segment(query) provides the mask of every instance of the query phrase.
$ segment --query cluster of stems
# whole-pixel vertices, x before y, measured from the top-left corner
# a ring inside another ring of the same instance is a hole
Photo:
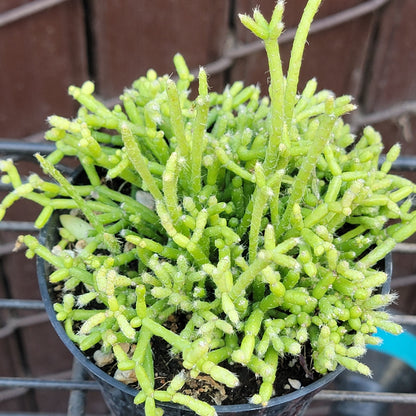
[[[56,142],[56,150],[47,157],[35,155],[52,182],[34,174],[23,181],[11,160],[1,161],[2,179],[14,188],[0,203],[0,216],[19,198],[29,199],[43,207],[35,226],[42,228],[52,215],[60,215],[60,239],[54,248],[44,246],[32,235],[21,236],[29,257],[39,255],[54,267],[48,281],[63,286],[63,300],[54,304],[58,319],[62,321],[70,338],[83,350],[97,349],[114,354],[119,370],[133,372],[140,388],[134,403],[144,403],[147,416],[161,415],[156,401],[184,404],[202,416],[215,415],[214,407],[180,391],[188,379],[203,373],[232,389],[240,381],[223,363],[240,363],[262,379],[259,391],[250,401],[265,405],[273,395],[275,378],[282,356],[304,354],[306,344],[312,348],[313,368],[322,375],[340,365],[368,375],[371,371],[356,359],[364,353],[367,344],[378,343],[377,327],[397,334],[401,330],[381,308],[393,301],[393,296],[377,292],[388,276],[377,265],[395,246],[416,231],[416,213],[410,209],[415,184],[388,172],[399,153],[399,146],[393,146],[380,164],[383,147],[379,134],[368,126],[357,141],[341,117],[354,109],[349,96],[335,97],[329,90],[317,91],[317,81],[309,81],[301,94],[297,94],[299,70],[308,29],[321,1],[309,0],[295,38],[288,72],[283,76],[277,40],[282,30],[283,1],[278,1],[270,23],[255,9],[253,17],[241,16],[242,23],[264,41],[270,68],[270,95],[261,99],[258,87],[236,82],[221,93],[208,92],[207,74],[200,68],[197,99],[188,98],[193,78],[180,54],[174,57],[178,81],[150,70],[121,95],[121,104],[109,109],[93,96],[94,85],[87,81],[81,88],[70,87],[69,92],[81,105],[75,120],[51,115],[46,139]],[[162,337],[182,363],[184,370],[172,379],[165,390],[156,389],[151,338]],[[66,156],[76,156],[85,173],[85,182],[73,182],[64,177],[56,166]],[[185,324],[176,332],[166,325],[172,315],[182,316]],[[129,355],[121,345],[134,344],[134,352]]]

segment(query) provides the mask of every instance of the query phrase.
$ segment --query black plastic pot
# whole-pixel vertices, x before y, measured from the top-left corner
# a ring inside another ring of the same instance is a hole
[[[144,407],[134,405],[133,399],[138,391],[116,380],[91,362],[68,337],[61,323],[56,318],[51,297],[54,288],[48,283],[48,277],[51,271],[51,266],[38,256],[37,263],[37,271],[41,295],[49,318],[59,337],[73,355],[99,383],[105,401],[113,416],[145,416]],[[345,369],[339,366],[336,370],[326,375],[309,385],[301,389],[283,396],[272,398],[266,407],[249,404],[215,406],[218,415],[253,416],[301,416],[316,394],[334,380]],[[57,241],[58,215],[54,215],[46,226],[41,230],[40,237],[41,243],[50,247]],[[179,405],[166,403],[157,404],[164,409],[167,416],[190,416],[196,414],[187,408]],[[390,286],[390,281],[392,270],[392,260],[390,254],[385,261],[385,270],[389,277],[382,289],[382,293],[388,293]]]

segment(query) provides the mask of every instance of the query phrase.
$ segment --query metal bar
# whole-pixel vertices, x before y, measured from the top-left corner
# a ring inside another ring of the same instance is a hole
[[[416,253],[416,243],[397,243],[393,250],[394,252],[407,253]]]
[[[408,101],[397,104],[386,109],[367,114],[360,113],[359,111],[355,113],[352,118],[352,125],[354,130],[364,125],[371,125],[385,121],[391,119],[397,118],[403,114],[408,113],[412,114],[416,114],[416,101]]]
[[[24,142],[21,140],[4,140],[0,140],[0,153],[4,153],[16,155],[17,154],[32,155],[35,153],[39,152],[43,154],[48,154],[57,149],[54,143],[40,143]]]
[[[29,412],[12,412],[14,413],[6,412],[0,412],[0,416],[67,416],[66,414],[62,413],[47,413],[41,412],[42,413],[35,412],[37,413]]]
[[[365,15],[375,12],[388,3],[392,0],[369,0],[371,1],[364,2],[340,12],[317,20],[311,24],[310,32],[311,34],[319,32],[348,22],[356,19]]]
[[[415,156],[405,155],[403,155],[398,157],[396,161],[393,163],[392,170],[403,171],[409,171],[413,172],[416,171],[416,160]]]
[[[30,390],[26,388],[17,387],[19,388],[7,389],[2,389],[0,392],[0,404],[8,400],[16,399],[22,396],[27,393]]]
[[[19,328],[37,325],[48,321],[48,317],[46,312],[39,313],[30,315],[17,318],[13,317],[7,318],[6,325],[0,328],[0,339],[7,337]]]
[[[0,299],[0,310],[1,308],[12,309],[25,309],[40,310],[44,310],[45,308],[43,302],[40,300],[34,300],[12,299]]]
[[[33,222],[19,221],[3,221],[1,222],[0,223],[0,230],[15,231],[40,231],[35,227]]]
[[[5,401],[20,397],[21,396],[28,392],[30,389],[26,388],[18,387],[15,388],[1,389],[0,394],[0,404]],[[50,379],[50,380],[63,378],[64,379],[69,378],[72,372],[68,371],[64,371],[58,373],[46,375],[43,377],[46,379]]]
[[[398,323],[404,325],[416,325],[416,316],[412,315],[404,315],[394,314],[391,319]]]
[[[315,400],[336,401],[370,402],[389,403],[412,404],[416,404],[416,395],[411,393],[400,393],[378,392],[345,391],[339,390],[324,390],[315,395]]]
[[[36,378],[12,377],[0,377],[0,387],[7,388],[13,388],[17,387],[32,388],[51,389],[72,390],[99,390],[99,386],[96,382],[92,381],[84,381],[62,380],[52,380]]]
[[[35,412],[37,413],[29,412],[12,412],[14,413],[6,412],[0,412],[0,416],[67,416],[67,414],[61,413],[55,413]],[[110,414],[109,413],[103,414],[98,414],[94,413],[89,416],[110,416]]]
[[[2,27],[19,20],[37,13],[45,10],[51,7],[58,5],[67,1],[68,0],[37,0],[14,8],[4,12],[0,14],[0,27]]]
[[[67,416],[85,416],[85,410],[86,394],[85,390],[77,390],[79,389],[71,391],[69,400],[68,405],[68,409]],[[80,381],[85,380],[87,375],[86,371],[82,365],[74,358],[73,364],[73,368],[72,381]]]

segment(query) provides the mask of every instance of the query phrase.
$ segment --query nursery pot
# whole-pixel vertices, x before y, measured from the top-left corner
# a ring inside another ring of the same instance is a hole
[[[51,266],[38,256],[37,261],[37,272],[41,296],[51,323],[61,340],[73,355],[99,384],[106,404],[114,416],[145,416],[144,405],[134,405],[133,400],[138,391],[116,380],[89,360],[77,346],[68,337],[61,322],[57,320],[53,305],[53,287],[49,282],[48,277],[52,270]],[[336,370],[325,375],[311,384],[296,391],[285,395],[272,398],[266,406],[247,404],[226,405],[214,406],[218,415],[252,416],[256,415],[267,416],[291,416],[302,415],[316,394],[330,383],[343,371],[344,367],[338,366]],[[54,213],[46,226],[41,230],[39,239],[42,244],[51,248],[58,239],[58,225],[59,217],[58,213]],[[160,407],[164,409],[167,416],[190,416],[196,414],[184,406],[168,403],[157,403]],[[392,270],[392,262],[391,255],[387,255],[384,267],[389,278],[382,288],[382,293],[388,293],[390,286],[390,281]]]

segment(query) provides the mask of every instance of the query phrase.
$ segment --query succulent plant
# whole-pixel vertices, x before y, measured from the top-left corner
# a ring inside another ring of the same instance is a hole
[[[93,96],[94,84],[88,81],[79,88],[71,86],[68,91],[81,105],[75,120],[52,115],[48,120],[51,128],[44,137],[56,143],[56,150],[46,157],[36,156],[43,169],[54,181],[33,174],[24,181],[11,160],[1,161],[2,179],[14,188],[0,203],[1,215],[19,198],[29,199],[43,207],[35,225],[40,229],[56,211],[61,219],[60,238],[55,247],[45,247],[32,235],[21,236],[18,243],[26,245],[28,258],[38,254],[54,267],[49,283],[62,286],[62,296],[56,300],[55,309],[70,338],[83,350],[97,349],[98,362],[112,354],[121,373],[132,375],[140,387],[134,403],[145,403],[146,416],[160,415],[155,401],[168,401],[186,405],[200,415],[214,415],[214,407],[181,391],[188,378],[204,374],[232,389],[240,380],[228,367],[234,362],[246,367],[262,379],[259,392],[251,398],[252,403],[265,404],[272,397],[282,355],[300,356],[309,345],[314,370],[323,374],[340,366],[369,375],[371,370],[356,359],[366,351],[366,344],[378,344],[377,327],[398,334],[401,330],[381,308],[393,301],[395,296],[377,292],[388,276],[376,264],[416,230],[416,213],[410,209],[415,184],[388,172],[401,149],[394,145],[381,163],[383,147],[379,133],[367,126],[357,140],[341,117],[355,108],[349,95],[336,98],[330,90],[317,91],[317,80],[311,79],[298,95],[299,72],[308,29],[321,1],[309,0],[295,37],[287,75],[283,74],[277,39],[282,31],[283,1],[278,1],[269,23],[256,8],[252,17],[240,15],[242,23],[264,41],[270,69],[270,96],[260,97],[259,87],[236,82],[221,93],[209,92],[205,69],[199,70],[197,99],[188,98],[193,79],[181,54],[174,57],[178,81],[150,70],[121,95],[121,104],[109,109]],[[153,337],[163,338],[184,368],[162,389],[155,389],[152,343]],[[76,156],[87,177],[84,183],[71,182],[58,169],[62,158]],[[176,330],[166,325],[174,314],[185,320],[182,328]]]

